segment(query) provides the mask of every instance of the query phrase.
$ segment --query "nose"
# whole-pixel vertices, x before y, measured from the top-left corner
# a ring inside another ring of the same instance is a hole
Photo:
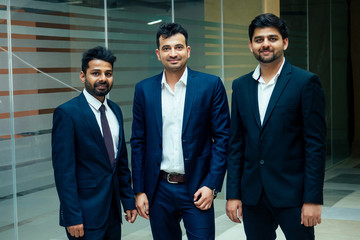
[[[106,73],[101,73],[100,76],[99,80],[101,81],[105,81],[106,79]]]
[[[264,39],[263,43],[263,47],[267,47],[271,44],[270,43],[268,39]]]
[[[177,53],[173,47],[170,52],[170,57],[176,57]]]

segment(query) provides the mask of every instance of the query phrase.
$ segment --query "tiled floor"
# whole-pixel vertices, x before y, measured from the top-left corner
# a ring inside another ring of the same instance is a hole
[[[346,160],[337,166],[326,171],[324,190],[324,202],[322,218],[322,223],[315,228],[317,240],[360,240],[360,157],[354,157]],[[58,226],[58,202],[55,188],[49,189],[26,195],[18,198],[19,236],[19,240],[62,240],[66,239],[63,228]],[[233,223],[229,220],[225,214],[225,205],[224,194],[222,193],[215,201],[216,229],[216,240],[246,239],[242,225]],[[148,240],[152,239],[148,221],[142,218],[138,217],[135,223],[131,224],[124,222],[122,229],[123,240]],[[12,201],[9,199],[0,201],[0,240],[10,240],[14,239],[13,234],[12,217],[7,214],[2,213],[12,213]],[[277,230],[277,239],[281,240],[285,239],[280,229]],[[187,239],[185,235],[182,239]]]
[[[341,164],[326,171],[324,190],[324,197],[325,201],[323,206],[322,223],[315,228],[316,236],[316,240],[360,240],[360,158],[351,158],[346,160]],[[231,222],[224,213],[225,205],[225,200],[221,197],[215,200],[216,218],[216,240],[246,239],[242,224],[236,224]],[[137,221],[143,226],[140,230],[136,224],[130,225],[124,224],[123,240],[138,240],[151,239],[150,229],[147,224],[142,218]],[[286,239],[279,228],[277,234],[277,239],[281,240]],[[187,239],[185,235],[182,239]]]

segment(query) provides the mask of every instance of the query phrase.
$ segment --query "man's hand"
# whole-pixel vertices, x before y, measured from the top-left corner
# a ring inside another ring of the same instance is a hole
[[[241,223],[242,215],[242,204],[241,200],[235,199],[228,199],[226,203],[226,213],[230,220],[237,223]]]
[[[311,227],[321,223],[321,205],[319,204],[308,203],[304,203],[302,208],[301,217],[301,224],[302,224],[307,227]]]
[[[197,191],[194,195],[194,203],[197,208],[201,210],[207,210],[211,208],[212,204],[214,198],[213,193],[211,189],[205,186],[201,188],[197,190]]]
[[[147,218],[145,219],[149,220],[149,202],[147,197],[145,193],[137,193],[135,197],[135,203],[137,210],[138,214],[142,217]]]
[[[130,223],[134,223],[135,220],[137,216],[137,210],[135,209],[131,209],[133,210],[127,210],[125,211],[126,213],[125,217],[126,221]]]
[[[77,225],[69,226],[68,225],[67,230],[72,237],[77,237],[75,238],[83,237],[84,235],[84,228],[83,224],[79,224]]]

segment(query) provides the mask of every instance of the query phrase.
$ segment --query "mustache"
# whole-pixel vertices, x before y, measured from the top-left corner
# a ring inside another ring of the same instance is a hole
[[[102,85],[106,85],[106,87],[109,87],[109,83],[107,81],[103,81],[101,82],[96,82],[94,85],[94,87],[97,87]]]

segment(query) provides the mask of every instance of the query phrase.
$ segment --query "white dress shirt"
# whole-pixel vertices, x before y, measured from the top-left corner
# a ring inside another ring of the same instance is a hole
[[[180,79],[175,85],[174,92],[167,83],[166,80],[165,72],[163,72],[162,80],[161,84],[162,114],[162,127],[163,137],[162,141],[163,145],[162,158],[160,169],[167,172],[174,172],[184,174],[185,172],[183,156],[182,145],[182,131],[184,107],[188,72],[187,67]]]
[[[263,124],[264,119],[269,102],[276,83],[285,62],[285,58],[284,57],[283,62],[276,75],[267,83],[264,80],[261,76],[260,67],[260,65],[257,66],[252,76],[255,80],[259,82],[258,85],[258,102],[261,125]]]
[[[101,122],[100,110],[99,109],[103,103],[105,107],[105,112],[108,122],[112,136],[114,147],[114,151],[115,157],[117,156],[119,139],[119,123],[116,117],[116,116],[108,105],[106,97],[105,98],[104,102],[102,103],[84,89],[83,93],[89,105],[95,116],[101,132],[103,134]]]

